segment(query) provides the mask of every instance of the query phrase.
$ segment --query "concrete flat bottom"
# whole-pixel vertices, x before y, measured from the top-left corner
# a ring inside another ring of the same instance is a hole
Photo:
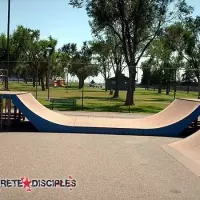
[[[142,118],[150,116],[154,115],[153,114],[145,113],[125,113],[109,112],[95,112],[79,111],[55,111],[57,112],[64,115],[71,116],[80,116],[95,117],[99,117],[116,118],[129,118],[133,119]]]
[[[24,175],[30,179],[62,179],[67,178],[70,174],[77,182],[77,186],[71,190],[64,188],[55,188],[51,189],[37,188],[33,188],[30,193],[26,192],[24,188],[0,188],[0,199],[9,200],[19,200],[23,199],[36,200],[40,199],[45,200],[72,200],[101,200],[156,200],[175,200],[181,200],[185,199],[194,200],[199,200],[200,194],[200,179],[189,170],[174,159],[163,150],[161,146],[178,140],[180,139],[153,137],[125,136],[91,135],[65,134],[31,133],[0,133],[0,179],[13,179],[20,178]]]

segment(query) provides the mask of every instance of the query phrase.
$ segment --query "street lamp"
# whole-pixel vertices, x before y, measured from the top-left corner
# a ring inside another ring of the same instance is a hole
[[[82,79],[83,83],[82,88],[82,112],[84,108],[84,73],[82,73]]]
[[[10,0],[8,0],[8,17],[7,32],[7,55],[8,69],[9,71],[9,64],[10,66],[9,60],[10,62],[10,56],[9,58],[10,54],[10,6],[11,8],[10,3],[11,5]],[[6,90],[8,90],[8,79],[7,77],[6,84]]]
[[[36,58],[37,58],[38,62],[36,62],[36,64],[37,66],[36,66],[36,84],[35,85],[36,85],[36,99],[38,98],[38,81],[39,81],[39,78],[38,78],[38,67],[40,67],[40,61],[39,61],[39,56],[38,55],[36,55]],[[39,65],[39,66],[38,66]]]
[[[49,67],[50,63],[50,53],[52,49],[51,47],[47,47],[46,49],[48,53],[48,66],[47,79],[48,79],[47,82],[48,96],[47,100],[49,101],[50,100],[50,96],[49,85],[49,78],[50,68],[49,70],[50,66]]]

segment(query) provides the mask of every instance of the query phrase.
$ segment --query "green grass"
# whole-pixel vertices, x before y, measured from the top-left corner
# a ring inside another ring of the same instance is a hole
[[[104,90],[85,87],[84,90],[84,111],[95,111],[102,112],[100,111],[111,112],[129,112],[129,106],[124,106],[124,103],[126,95],[126,91],[120,91],[120,98],[116,99],[112,99],[112,95],[109,95],[109,91],[105,92]],[[170,95],[166,95],[164,90],[162,94],[158,94],[157,91],[148,91],[137,87],[135,94],[135,106],[131,106],[131,112],[154,113],[156,113],[162,110],[172,102],[174,98],[173,95],[173,90]],[[82,91],[78,89],[73,87],[69,88],[54,88],[50,87],[50,97],[65,98],[73,98],[77,99],[77,106],[75,109],[71,108],[66,108],[62,106],[64,105],[59,106],[55,106],[55,109],[60,110],[81,110],[82,101],[81,97],[82,95]],[[8,84],[11,91],[22,91],[31,92],[35,97],[36,91],[35,93],[35,88],[32,87],[31,83],[27,84],[21,83],[14,83],[12,82]],[[46,101],[47,97],[47,91],[42,91],[40,86],[38,86],[38,99],[45,107],[51,108],[50,102]],[[192,92],[188,94],[185,92],[177,92],[176,97],[179,98],[197,98],[197,93]]]

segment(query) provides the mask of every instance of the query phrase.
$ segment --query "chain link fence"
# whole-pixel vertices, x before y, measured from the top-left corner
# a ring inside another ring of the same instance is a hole
[[[52,109],[52,99],[62,99],[62,101],[55,103],[54,108],[56,110],[81,111],[114,112],[123,112],[127,113],[132,112],[139,112],[156,113],[163,109],[168,105],[176,98],[198,98],[199,88],[197,82],[191,83],[184,85],[177,79],[177,71],[185,70],[175,68],[163,69],[165,72],[170,69],[170,73],[165,77],[166,81],[159,84],[159,80],[153,84],[151,81],[144,84],[137,83],[135,92],[134,93],[134,101],[135,105],[127,106],[125,103],[129,81],[129,77],[122,73],[118,79],[118,85],[116,88],[116,76],[115,78],[116,71],[111,73],[114,76],[110,76],[104,83],[93,83],[84,81],[84,84],[80,84],[81,77],[77,78],[77,81],[73,81],[74,73],[70,74],[68,70],[69,65],[78,65],[83,70],[87,65],[83,63],[55,62],[37,61],[31,61],[21,62],[2,62],[0,72],[2,87],[0,90],[6,90],[6,76],[8,79],[8,89],[12,91],[21,91],[30,92],[45,106]],[[144,68],[137,67],[136,72],[137,72],[136,81],[138,81],[138,75]],[[103,74],[102,67],[98,65],[101,71],[99,73]],[[9,66],[11,66],[10,70],[6,70]],[[116,90],[120,91],[116,96]],[[90,78],[95,80],[95,77]]]

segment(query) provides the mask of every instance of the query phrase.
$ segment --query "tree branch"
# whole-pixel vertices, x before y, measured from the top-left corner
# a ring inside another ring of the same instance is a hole
[[[160,29],[161,25],[161,19],[158,24],[157,29],[155,32],[154,36],[148,41],[150,42],[147,42],[147,43],[143,49],[136,62],[136,66],[138,64],[145,51],[146,51],[149,46],[153,41],[156,37]]]

